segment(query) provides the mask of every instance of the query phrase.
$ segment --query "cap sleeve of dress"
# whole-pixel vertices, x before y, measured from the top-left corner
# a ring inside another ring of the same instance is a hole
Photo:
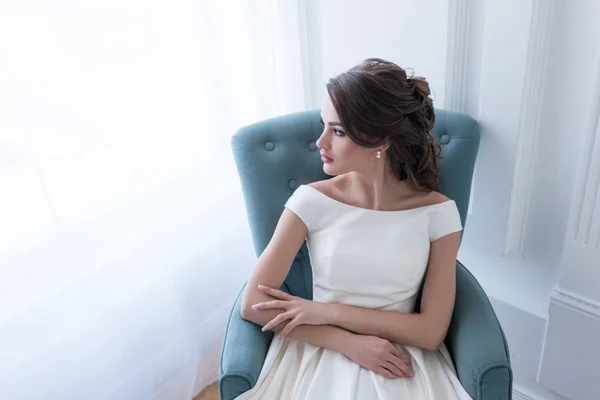
[[[289,209],[301,219],[307,227],[309,232],[314,229],[318,221],[318,214],[319,208],[316,203],[317,199],[315,197],[312,189],[305,185],[300,185],[293,193],[287,201],[284,207]]]
[[[429,213],[428,229],[430,242],[432,242],[451,233],[457,232],[463,229],[459,212],[455,202],[452,199],[434,206]]]

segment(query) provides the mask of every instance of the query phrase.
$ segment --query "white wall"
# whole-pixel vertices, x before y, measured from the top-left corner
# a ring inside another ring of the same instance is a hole
[[[548,196],[539,200],[540,204],[544,204],[555,217],[541,223],[538,217],[537,226],[554,226],[546,247],[538,241],[531,247],[538,252],[546,252],[560,257],[560,276],[551,296],[548,322],[539,374],[541,384],[567,397],[575,399],[597,398],[600,394],[600,370],[595,366],[600,356],[600,263],[600,29],[597,23],[600,12],[600,2],[588,0],[574,3],[556,2],[552,45],[550,52],[547,102],[544,116],[547,123],[545,130],[551,140],[545,142],[544,157],[546,177],[539,180],[546,186],[538,192]],[[554,244],[559,244],[560,252],[550,250]],[[569,365],[566,375],[562,365]]]
[[[577,169],[569,166],[575,166],[580,156],[586,120],[586,116],[591,94],[600,34],[600,27],[596,22],[600,14],[599,3],[595,1],[579,1],[574,4],[559,0],[554,7],[551,35],[549,39],[549,54],[546,84],[544,88],[544,105],[541,117],[541,137],[538,143],[531,202],[538,206],[531,208],[526,250],[526,256],[533,257],[553,262],[560,259],[565,238],[570,203],[572,199]]]
[[[600,372],[595,365],[600,355],[600,346],[595,338],[600,337],[600,175],[600,136],[598,125],[600,114],[600,29],[596,23],[600,14],[600,3],[590,0],[573,2],[548,0],[507,1],[451,0],[450,6],[448,70],[461,69],[467,73],[452,75],[465,81],[448,86],[447,98],[455,100],[449,106],[468,113],[480,121],[482,138],[474,179],[473,205],[459,257],[473,272],[491,298],[508,338],[515,376],[515,397],[549,399],[591,399],[600,396]],[[469,26],[469,34],[451,30],[456,24]],[[467,87],[462,93],[456,88]]]
[[[405,68],[412,68],[416,76],[423,76],[427,78],[433,93],[435,106],[443,108],[445,96],[446,36],[448,16],[448,0],[437,0],[425,2],[414,1],[362,0],[330,0],[326,1],[309,0],[305,1],[308,20],[308,48],[311,61],[311,74],[313,97],[313,107],[320,107],[325,90],[325,85],[328,79],[369,57],[376,57],[390,60]]]

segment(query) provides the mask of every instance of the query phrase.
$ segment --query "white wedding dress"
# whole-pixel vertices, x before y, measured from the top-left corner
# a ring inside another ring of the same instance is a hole
[[[370,210],[342,203],[309,186],[301,185],[289,199],[285,206],[300,217],[308,228],[307,244],[313,271],[313,300],[324,302],[333,302],[375,309],[412,313],[416,297],[428,263],[430,242],[450,233],[463,230],[457,207],[453,200],[409,210],[391,211]],[[411,378],[388,379],[359,366],[342,354],[332,350],[317,347],[288,337],[281,339],[273,338],[256,386],[236,399],[292,400],[334,400],[395,400],[399,399],[430,400],[470,399],[457,377],[445,344],[436,352],[410,346],[402,346],[410,354],[415,375]]]

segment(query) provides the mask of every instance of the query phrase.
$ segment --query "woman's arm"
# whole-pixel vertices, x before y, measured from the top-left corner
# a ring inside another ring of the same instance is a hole
[[[242,299],[241,317],[262,327],[284,311],[280,309],[260,310],[254,309],[251,305],[275,299],[259,289],[258,285],[263,285],[277,288],[281,286],[290,269],[295,256],[302,245],[308,233],[307,227],[298,216],[286,208],[281,215],[271,240],[259,258],[246,286]],[[299,326],[291,332],[290,336],[316,346],[331,349],[343,353],[347,347],[347,343],[353,334],[342,328],[333,326],[319,325],[321,326]],[[277,334],[286,324],[281,324],[273,329]]]
[[[265,325],[263,329],[270,329],[281,326],[284,321],[289,321],[281,333],[284,336],[297,327],[309,325],[335,325],[359,334],[376,336],[398,344],[414,346],[432,350],[437,349],[444,339],[449,325],[454,305],[455,289],[455,266],[460,237],[460,231],[438,239],[431,244],[429,261],[421,303],[421,314],[410,314],[393,311],[383,311],[339,304],[314,302],[292,296],[271,287],[264,287],[262,291],[278,299],[255,305],[256,309],[267,310],[285,310],[285,312],[273,315],[274,319]]]
[[[242,297],[241,312],[242,318],[262,326],[279,313],[276,309],[267,312],[253,309],[254,304],[271,299],[272,297],[260,291],[258,286],[263,285],[277,288],[281,286],[291,267],[295,256],[299,250],[308,234],[308,229],[301,219],[285,207],[270,241],[258,259],[255,267],[248,281]]]
[[[429,260],[421,302],[420,314],[409,314],[392,311],[375,310],[338,304],[332,304],[333,311],[326,314],[332,316],[330,324],[342,327],[356,333],[374,335],[389,340],[394,343],[416,346],[430,350],[437,350],[445,338],[450,322],[454,305],[456,285],[456,259],[460,241],[460,232],[456,232],[438,239],[431,243]]]

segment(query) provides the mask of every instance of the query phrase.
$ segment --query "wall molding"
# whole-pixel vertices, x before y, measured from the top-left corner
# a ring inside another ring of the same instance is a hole
[[[533,397],[530,397],[528,396],[524,393],[515,388],[514,390],[513,388],[513,400],[537,400]]]
[[[522,387],[518,385],[513,385],[512,399],[515,400],[546,400],[547,398],[546,396],[540,395]]]
[[[597,300],[593,300],[560,287],[555,287],[550,296],[550,317],[546,328],[536,382],[547,390],[569,399],[585,399],[596,398],[595,394],[600,393],[600,381],[587,378],[589,366],[594,364],[600,355],[600,349],[590,345],[598,335],[600,331],[600,304]],[[564,366],[569,366],[566,371]]]
[[[600,96],[600,51],[596,57],[592,95],[586,118],[586,122],[583,143],[582,141],[580,168],[577,175],[575,186],[575,196],[572,201],[573,206],[568,231],[573,241],[581,245],[588,246],[600,250],[600,227],[593,225],[594,217],[600,213]]]
[[[538,400],[537,398],[533,397],[531,397],[524,392],[520,391],[520,389],[516,387],[514,387],[513,390],[513,397],[512,395],[513,400]]]
[[[582,150],[585,154],[581,173],[583,181],[577,190],[578,194],[574,211],[576,215],[572,232],[574,241],[585,246],[589,246],[594,249],[600,250],[600,231],[599,227],[592,224],[595,219],[594,216],[600,213],[600,174],[598,164],[600,164],[600,106],[595,109],[589,111],[594,119],[588,128],[590,133],[586,138]]]
[[[545,84],[546,71],[549,49],[549,42],[554,6],[554,0],[533,0],[527,57],[523,93],[519,121],[517,146],[510,205],[504,254],[521,257],[525,237],[530,203],[532,182],[534,173],[542,110],[542,101]]]
[[[551,302],[556,303],[571,309],[585,314],[596,319],[600,319],[600,303],[556,286],[552,291],[550,298]]]
[[[466,108],[466,92],[467,70],[469,51],[469,36],[471,0],[450,0],[449,8],[447,61],[446,72],[446,83],[444,105],[444,109],[454,111],[465,112]]]

